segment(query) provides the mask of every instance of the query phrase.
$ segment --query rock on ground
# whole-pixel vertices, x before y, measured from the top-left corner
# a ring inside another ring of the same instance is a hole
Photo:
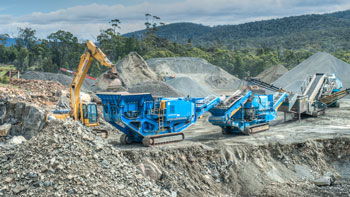
[[[15,136],[11,138],[8,142],[9,144],[18,145],[26,141],[26,139],[22,136]]]
[[[0,137],[4,137],[7,136],[11,128],[11,124],[6,124],[8,123],[1,125],[0,126]]]
[[[38,108],[32,105],[21,102],[17,102],[2,100],[0,100],[0,110],[1,118],[0,122],[12,125],[10,130],[8,134],[12,136],[23,136],[27,139],[29,139],[38,134],[38,133],[43,127],[45,123],[45,117],[46,117],[44,112]]]
[[[166,196],[171,192],[159,186],[151,179],[142,175],[142,172],[117,150],[91,133],[91,129],[86,128],[76,121],[70,120],[53,120],[40,132],[38,136],[18,146],[6,147],[0,146],[0,195],[11,196],[68,196],[72,195],[79,196],[90,196],[94,195],[105,196]]]

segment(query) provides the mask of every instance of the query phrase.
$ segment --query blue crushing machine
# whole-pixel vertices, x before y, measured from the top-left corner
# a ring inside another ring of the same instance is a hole
[[[280,92],[274,95],[264,95],[254,94],[249,90],[242,92],[239,90],[215,107],[209,110],[212,115],[209,118],[209,122],[217,126],[221,126],[223,134],[234,133],[239,133],[250,134],[266,130],[269,128],[269,121],[276,119],[276,114],[278,109],[288,96],[287,92]]]
[[[339,106],[338,100],[346,96],[350,93],[350,89],[342,90],[342,83],[334,74],[316,73],[310,76],[305,79],[301,87],[301,92],[297,93],[289,92],[283,89],[267,83],[255,78],[248,78],[247,81],[251,84],[256,85],[270,91],[279,92],[288,92],[288,97],[287,99],[278,110],[285,113],[285,121],[286,119],[286,113],[292,113],[297,115],[300,122],[301,118],[301,115],[307,115],[316,117],[320,114],[324,114],[327,107],[335,107]]]
[[[146,146],[166,143],[180,141],[184,140],[184,136],[183,131],[191,125],[195,123],[203,114],[220,103],[220,98],[215,96],[203,98],[193,98],[189,97],[179,98],[156,98],[148,93],[135,94],[125,93],[97,93],[97,96],[101,99],[103,107],[103,112],[105,120],[124,133],[121,137],[121,142],[127,144],[135,142],[141,142]]]

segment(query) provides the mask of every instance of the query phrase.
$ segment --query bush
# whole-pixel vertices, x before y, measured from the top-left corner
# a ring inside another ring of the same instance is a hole
[[[8,84],[9,82],[9,78],[5,75],[1,77],[0,78],[0,82],[4,84]]]

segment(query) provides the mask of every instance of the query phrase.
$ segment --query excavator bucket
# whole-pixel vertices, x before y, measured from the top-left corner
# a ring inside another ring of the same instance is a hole
[[[111,71],[112,73],[118,75],[118,73],[116,67],[117,66],[112,66]]]

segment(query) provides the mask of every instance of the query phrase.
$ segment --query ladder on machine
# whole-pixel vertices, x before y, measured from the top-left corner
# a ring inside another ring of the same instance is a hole
[[[158,132],[160,132],[164,130],[164,118],[166,107],[166,101],[161,101],[160,104],[158,114],[158,118],[159,128]]]

